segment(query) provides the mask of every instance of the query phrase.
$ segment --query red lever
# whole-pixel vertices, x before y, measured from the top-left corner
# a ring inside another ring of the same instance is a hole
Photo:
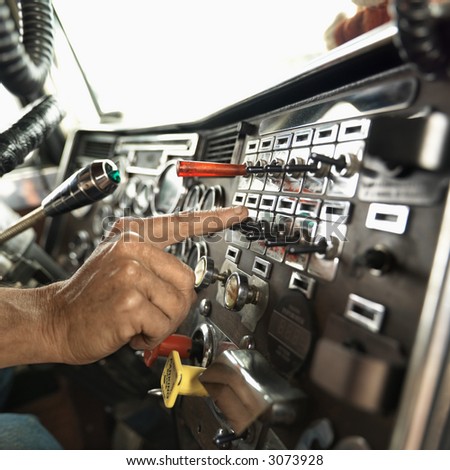
[[[180,177],[232,177],[246,175],[247,173],[247,167],[243,164],[233,164],[209,162],[185,161],[178,161],[176,167],[177,175]]]
[[[174,334],[165,339],[164,341],[153,349],[144,351],[144,361],[147,367],[151,367],[158,357],[168,357],[173,350],[176,350],[179,354],[181,358],[189,358],[192,348],[192,340],[189,336]]]

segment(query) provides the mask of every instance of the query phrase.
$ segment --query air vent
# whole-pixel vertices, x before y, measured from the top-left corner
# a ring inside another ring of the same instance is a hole
[[[217,162],[230,163],[238,136],[238,130],[237,126],[232,126],[220,130],[210,135],[207,139],[205,154],[204,160]]]
[[[95,158],[110,158],[113,154],[115,142],[107,140],[95,140],[91,138],[83,140],[80,146],[80,156]]]

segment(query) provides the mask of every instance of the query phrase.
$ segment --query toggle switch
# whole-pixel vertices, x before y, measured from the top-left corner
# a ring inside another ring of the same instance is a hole
[[[237,224],[234,224],[231,228],[231,230],[240,230],[245,236],[249,241],[262,240],[266,238],[271,237],[271,231],[272,233],[271,224],[266,220],[254,221],[250,219]]]
[[[316,162],[321,162],[327,165],[334,166],[339,175],[343,177],[350,177],[354,175],[357,170],[359,166],[359,162],[356,155],[349,153],[344,153],[340,155],[337,159],[314,153],[309,157]]]
[[[234,224],[229,228],[232,230],[239,230],[244,233],[249,233],[254,232],[265,231],[270,228],[270,224],[265,220],[259,221],[255,221],[251,218],[247,218],[241,222]]]
[[[311,176],[318,178],[322,178],[328,176],[331,164],[334,162],[334,159],[325,156],[312,153],[309,158],[309,162],[313,161],[313,169],[308,172]]]
[[[321,237],[317,243],[313,244],[301,244],[289,246],[286,250],[288,254],[299,254],[314,253],[320,258],[329,260],[334,258],[338,255],[339,247],[339,241],[336,237],[332,236],[328,242],[324,237]]]
[[[161,378],[161,390],[164,403],[167,408],[172,408],[175,404],[176,400],[178,396],[196,396],[200,397],[209,396],[207,391],[198,378],[206,369],[202,367],[183,365],[178,351],[172,351],[167,360]]]
[[[259,292],[256,287],[249,285],[248,276],[235,272],[229,276],[225,285],[224,300],[224,305],[228,310],[235,311],[239,311],[247,304],[257,304],[259,297]]]
[[[144,362],[147,367],[151,367],[158,357],[168,357],[174,349],[178,352],[181,358],[189,358],[197,355],[196,349],[201,349],[201,345],[197,345],[190,337],[184,335],[174,334],[168,337],[161,343],[153,349],[144,351]]]
[[[253,167],[249,166],[247,168],[247,172],[250,174],[254,173],[256,177],[261,179],[264,178],[264,173],[265,175],[264,168],[267,166],[268,162],[264,159],[259,159]]]
[[[195,277],[194,285],[197,290],[205,288],[214,283],[218,281],[225,283],[229,275],[229,272],[219,273],[217,269],[216,270],[214,266],[214,262],[211,258],[206,256],[202,256],[198,262],[196,266],[194,271]]]
[[[281,240],[276,243],[267,242],[267,246],[288,246],[287,250],[286,250],[288,254],[297,254],[316,253],[327,256],[327,250],[329,249],[329,245],[325,238],[322,237],[316,244],[307,244],[309,243],[298,244],[299,237],[292,237],[293,242],[292,244],[289,240],[285,241]]]
[[[286,172],[287,176],[294,179],[297,179],[301,177],[302,172],[293,170],[292,169],[293,168],[301,166],[305,166],[305,162],[303,158],[299,157],[296,157],[289,159],[288,163],[287,168],[291,169]]]
[[[230,431],[228,432],[222,428],[219,428],[213,438],[213,442],[217,447],[221,449],[225,449],[229,447],[230,443],[236,440],[241,439],[241,436],[238,436],[234,431]]]
[[[274,158],[270,163],[271,164],[266,167],[268,171],[268,176],[273,180],[280,180],[282,177],[283,167],[284,161],[278,158]]]

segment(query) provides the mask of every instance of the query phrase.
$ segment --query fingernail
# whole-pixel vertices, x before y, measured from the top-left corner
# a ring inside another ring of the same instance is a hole
[[[234,213],[238,215],[243,213],[244,211],[244,206],[235,206],[233,209]]]

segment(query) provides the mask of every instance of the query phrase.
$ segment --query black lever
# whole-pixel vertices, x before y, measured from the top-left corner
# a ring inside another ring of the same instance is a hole
[[[328,248],[328,244],[325,238],[321,238],[317,244],[302,244],[289,246],[286,250],[288,254],[299,254],[314,253],[325,254]]]
[[[287,165],[283,166],[277,165],[265,165],[264,167],[260,166],[247,166],[247,172],[252,174],[269,173],[290,173],[310,171],[313,172],[318,169],[317,165]]]
[[[324,155],[313,153],[312,153],[310,157],[311,159],[315,161],[320,162],[327,164],[331,166],[335,166],[336,170],[340,173],[345,167],[346,169],[347,163],[345,158],[346,157],[342,155],[337,159],[332,158]]]

